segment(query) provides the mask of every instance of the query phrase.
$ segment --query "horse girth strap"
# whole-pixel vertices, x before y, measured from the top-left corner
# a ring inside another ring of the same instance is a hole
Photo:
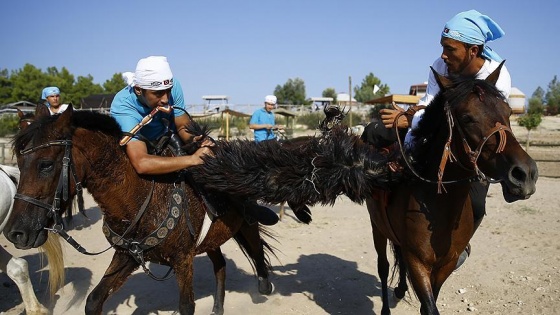
[[[137,240],[125,238],[126,233],[135,225],[131,224],[121,236],[115,232],[105,223],[102,229],[104,234],[109,242],[114,246],[118,246],[128,251],[131,256],[141,265],[146,273],[156,280],[164,280],[154,276],[145,265],[144,256],[144,251],[145,251],[158,245],[165,240],[172,230],[178,226],[179,219],[187,201],[184,191],[180,188],[175,188],[172,192],[169,198],[170,202],[168,214],[167,216],[156,229],[140,240]],[[137,218],[142,216],[137,214]],[[144,204],[147,205],[146,201]]]

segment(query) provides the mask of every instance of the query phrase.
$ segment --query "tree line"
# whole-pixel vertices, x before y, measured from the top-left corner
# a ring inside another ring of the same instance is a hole
[[[96,94],[111,94],[116,93],[123,88],[126,84],[120,73],[116,73],[101,85],[93,82],[94,78],[90,75],[77,77],[70,73],[68,69],[64,67],[60,70],[55,67],[48,67],[45,72],[31,64],[26,64],[20,69],[14,70],[0,69],[0,104],[6,104],[19,101],[27,101],[35,103],[40,100],[42,89],[48,86],[58,86],[61,91],[61,98],[64,103],[70,103],[79,108],[81,99]],[[555,75],[546,91],[540,87],[536,89],[529,100],[529,109],[549,115],[557,115],[560,111],[560,83]],[[311,103],[311,99],[307,97],[304,79],[298,78],[290,78],[283,84],[277,84],[272,93],[277,96],[279,104],[307,105]],[[390,93],[390,88],[371,72],[364,77],[361,83],[353,87],[353,96],[357,102],[363,103],[377,97],[381,97]],[[326,87],[322,93],[322,97],[332,97],[336,103],[337,90],[331,87]]]
[[[44,71],[31,64],[25,64],[22,68],[10,71],[6,69],[0,69],[0,104],[7,104],[19,101],[28,101],[36,104],[40,99],[43,88],[50,86],[60,87],[62,103],[71,103],[76,107],[80,107],[81,99],[96,94],[111,94],[116,93],[123,88],[126,84],[120,73],[116,73],[102,84],[93,83],[94,78],[90,75],[84,76],[75,76],[66,68],[49,67]],[[307,97],[304,79],[299,78],[290,78],[284,84],[276,86],[272,93],[277,96],[279,104],[287,104],[302,105],[311,104],[311,99]],[[390,88],[372,73],[369,73],[363,80],[360,85],[356,85],[353,89],[355,99],[359,102],[365,102],[377,96],[382,96],[390,92]],[[326,87],[322,94],[323,97],[332,97],[336,103],[337,91],[331,87]],[[380,88],[374,95],[373,90],[376,85]]]
[[[36,104],[41,98],[42,90],[46,87],[51,86],[55,86],[59,88],[61,93],[61,101],[64,103],[70,103],[79,108],[80,107],[81,99],[96,94],[110,94],[115,93],[122,89],[126,84],[120,73],[115,73],[112,78],[107,80],[101,85],[93,82],[94,78],[90,75],[86,76],[75,76],[69,72],[68,68],[63,67],[60,70],[55,67],[48,67],[45,72],[31,64],[26,64],[20,69],[9,71],[5,69],[0,70],[0,104],[7,104],[19,101],[28,101]]]

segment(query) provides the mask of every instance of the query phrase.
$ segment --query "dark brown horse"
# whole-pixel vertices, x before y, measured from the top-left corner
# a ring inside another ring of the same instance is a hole
[[[104,302],[110,295],[121,287],[131,273],[140,266],[153,277],[144,262],[150,261],[172,267],[176,275],[180,291],[180,302],[179,309],[181,314],[193,314],[195,305],[192,283],[194,256],[206,252],[213,263],[216,280],[216,289],[213,313],[222,314],[225,290],[225,260],[219,247],[233,236],[250,257],[258,275],[260,293],[270,293],[273,287],[268,280],[269,261],[263,249],[271,250],[270,246],[261,238],[260,232],[265,231],[257,224],[249,224],[240,212],[238,198],[222,200],[226,213],[214,219],[205,238],[197,245],[206,213],[206,205],[192,187],[184,183],[179,173],[162,176],[140,176],[135,172],[119,142],[121,131],[115,120],[108,116],[89,112],[74,111],[70,106],[63,114],[56,116],[42,116],[19,133],[13,141],[21,176],[12,216],[3,232],[18,248],[27,249],[39,246],[47,240],[49,230],[62,234],[60,212],[66,202],[83,186],[91,193],[104,214],[104,233],[115,249],[114,256],[104,276],[88,297],[85,312],[89,314],[101,314]],[[74,245],[78,250],[85,252],[84,248]]]
[[[407,274],[421,305],[421,314],[439,314],[436,303],[442,285],[455,268],[459,255],[466,247],[474,232],[472,207],[469,192],[471,181],[493,179],[501,184],[505,201],[510,202],[528,198],[534,193],[538,174],[536,164],[521,147],[512,133],[509,120],[511,109],[495,86],[501,66],[485,80],[470,78],[448,78],[441,76],[434,71],[441,91],[426,109],[418,128],[413,131],[414,140],[411,145],[410,153],[412,157],[411,168],[415,175],[413,180],[404,182],[392,188],[391,192],[381,191],[366,201],[371,219],[375,248],[378,254],[378,270],[382,285],[383,315],[390,314],[388,288],[389,263],[387,259],[387,239],[392,243],[397,264],[400,268],[399,284],[395,291],[396,298],[402,298],[407,290]]]

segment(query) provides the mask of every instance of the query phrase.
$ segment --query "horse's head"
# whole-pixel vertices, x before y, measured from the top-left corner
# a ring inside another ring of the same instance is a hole
[[[535,192],[538,173],[536,163],[522,148],[511,131],[509,117],[513,112],[496,85],[504,61],[499,67],[484,80],[472,79],[451,79],[438,74],[432,68],[445,100],[444,109],[450,132],[448,137],[450,141],[451,154],[455,154],[460,164],[472,169],[478,175],[491,178],[501,183],[505,200],[511,202],[521,199],[527,199]]]
[[[4,231],[5,236],[19,248],[26,249],[42,245],[47,239],[47,229],[56,224],[60,224],[60,213],[71,201],[71,196],[76,193],[76,189],[81,189],[76,182],[75,171],[71,166],[72,129],[71,124],[73,112],[71,106],[62,114],[57,116],[43,115],[38,115],[30,125],[20,131],[14,139],[13,144],[21,174],[12,214]],[[76,186],[68,185],[72,180]]]

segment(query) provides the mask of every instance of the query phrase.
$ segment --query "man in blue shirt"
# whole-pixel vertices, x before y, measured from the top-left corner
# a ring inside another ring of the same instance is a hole
[[[276,139],[276,136],[273,130],[278,129],[283,129],[283,127],[275,124],[275,119],[274,114],[272,111],[275,107],[277,103],[277,97],[273,95],[266,95],[264,103],[264,108],[259,109],[254,112],[250,120],[249,128],[254,130],[254,137],[256,142]]]
[[[139,129],[138,133],[150,140],[154,140],[163,135],[166,128],[163,119],[168,121],[171,129],[176,132],[184,143],[192,141],[193,136],[184,129],[190,122],[190,117],[183,111],[176,109],[172,111],[171,106],[185,107],[182,89],[178,81],[174,79],[166,57],[160,56],[151,56],[142,59],[138,62],[131,86],[127,86],[116,95],[112,102],[110,112],[120,125],[123,132],[129,132],[141,122],[143,118],[157,108],[159,109],[154,115],[152,121]],[[166,157],[149,154],[146,143],[133,138],[126,145],[126,152],[133,166],[138,174],[149,174],[153,175],[170,173],[176,171],[203,163],[202,156],[211,152],[208,146],[212,145],[209,139],[202,143],[200,148],[192,155]]]
[[[139,134],[151,141],[155,140],[162,136],[168,128],[178,135],[184,143],[200,140],[186,131],[185,127],[190,123],[190,117],[183,110],[171,108],[174,106],[185,109],[184,97],[181,86],[178,81],[174,79],[166,57],[158,56],[150,56],[139,61],[134,74],[130,79],[129,85],[116,94],[111,105],[110,113],[120,125],[123,132],[127,133],[135,130]],[[193,155],[163,156],[149,154],[146,143],[133,137],[128,141],[121,142],[126,148],[127,155],[137,173],[155,175],[166,174],[203,163],[202,156],[211,153],[210,147],[214,145],[210,139],[203,140],[198,150]],[[239,210],[242,214],[257,219],[260,223],[270,225],[275,224],[278,220],[278,216],[272,210],[248,200],[232,199],[240,204]],[[153,117],[147,122],[142,121],[150,115]],[[199,193],[205,194],[199,186]],[[140,123],[142,126],[139,130],[138,127]],[[164,120],[168,122],[168,127]]]

